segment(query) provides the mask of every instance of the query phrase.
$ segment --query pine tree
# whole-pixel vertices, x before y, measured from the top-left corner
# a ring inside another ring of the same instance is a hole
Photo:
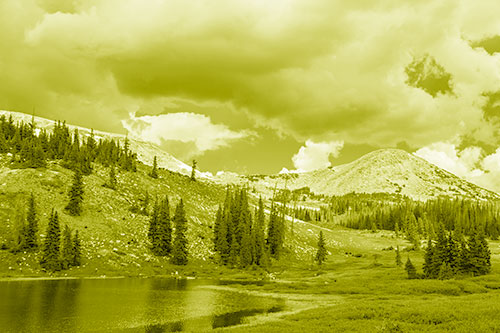
[[[247,212],[244,216],[244,220],[242,221],[243,225],[243,232],[241,241],[240,254],[240,265],[245,268],[253,263],[255,248],[254,250],[254,245],[252,237],[252,232],[251,228],[252,222],[252,218],[251,214],[247,211]]]
[[[158,214],[156,236],[156,254],[160,256],[165,256],[170,254],[172,250],[172,231],[170,218],[170,214],[169,201],[167,195],[164,200],[160,204]]]
[[[61,268],[63,269],[67,269],[71,266],[72,260],[73,245],[73,241],[71,236],[71,232],[70,228],[66,225],[62,234],[61,261]]]
[[[408,257],[405,265],[405,269],[408,275],[408,278],[411,279],[415,279],[417,278],[417,274],[415,266],[414,266],[409,257]]]
[[[84,193],[83,189],[83,185],[82,176],[78,168],[74,173],[73,183],[69,193],[69,199],[70,199],[68,204],[65,208],[69,214],[75,216],[79,216],[82,211],[83,193]]]
[[[262,260],[261,260],[264,255],[266,250],[265,243],[265,230],[264,232],[265,224],[265,218],[264,205],[262,199],[263,198],[259,198],[258,208],[255,220],[253,230],[252,228],[254,242],[255,256],[255,264],[260,265]]]
[[[178,265],[186,265],[188,262],[188,251],[187,246],[188,244],[186,236],[187,226],[187,221],[185,216],[183,200],[181,199],[179,203],[176,208],[175,214],[173,219],[173,223],[175,227],[175,235],[172,252],[172,260],[173,264]]]
[[[230,213],[224,209],[222,211],[220,224],[218,228],[217,241],[216,246],[221,258],[222,263],[227,264],[229,263],[230,247],[229,238],[230,240],[230,231],[229,227]]]
[[[115,169],[114,165],[111,165],[109,169],[108,180],[105,186],[111,189],[114,189],[114,191],[117,187],[118,182],[117,181]]]
[[[60,232],[59,219],[57,211],[52,211],[47,228],[46,234],[43,245],[42,252],[42,257],[40,263],[42,267],[46,270],[51,271],[55,271],[61,269],[60,260]]]
[[[476,229],[473,234],[469,239],[468,245],[469,249],[469,272],[475,276],[479,275],[483,275],[489,273],[491,265],[490,258],[490,252],[486,241],[484,237],[484,233]]]
[[[315,261],[321,266],[322,264],[326,259],[327,253],[326,246],[324,238],[323,233],[321,230],[320,232],[317,245],[317,252],[315,257]]]
[[[152,169],[149,175],[153,178],[156,179],[158,178],[157,167],[157,158],[155,155],[154,157]]]
[[[36,206],[35,201],[34,194],[32,193],[29,200],[28,205],[26,231],[25,235],[26,247],[33,250],[38,247],[38,220],[36,210]]]
[[[435,271],[434,254],[434,247],[432,242],[429,238],[427,245],[424,256],[424,261],[423,268],[424,274],[426,278],[436,278],[437,276],[437,272]]]
[[[396,256],[395,258],[396,266],[400,267],[402,264],[401,256],[399,246],[397,246],[396,251]]]
[[[195,173],[196,168],[197,164],[196,160],[193,159],[192,163],[192,167],[190,179],[193,181],[195,181],[196,180]]]
[[[71,265],[74,266],[80,266],[81,264],[81,244],[80,242],[78,230],[76,230],[73,238],[72,255]]]
[[[277,211],[273,204],[271,208],[269,223],[268,230],[268,238],[267,240],[270,252],[270,253],[274,258],[279,259],[283,245],[284,237],[284,222],[282,217],[277,214]]]
[[[223,208],[219,205],[216,215],[216,219],[215,220],[213,229],[214,235],[214,249],[217,253],[219,251],[218,247],[220,232],[221,227],[223,222],[223,218],[222,213],[223,215],[222,209]]]
[[[157,253],[158,243],[158,226],[159,210],[159,206],[158,201],[156,201],[153,207],[150,217],[148,232],[148,237],[150,241],[151,245],[151,249],[153,253]]]

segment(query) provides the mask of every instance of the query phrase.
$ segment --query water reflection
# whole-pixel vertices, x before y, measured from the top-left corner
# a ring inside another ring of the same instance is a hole
[[[149,332],[203,331],[215,328],[239,324],[246,318],[258,314],[281,311],[284,305],[283,301],[250,296],[246,294],[207,288],[203,286],[218,284],[213,281],[162,279],[117,279],[113,280],[89,279],[82,280],[13,281],[9,282],[0,282],[0,332],[30,332],[117,331]]]

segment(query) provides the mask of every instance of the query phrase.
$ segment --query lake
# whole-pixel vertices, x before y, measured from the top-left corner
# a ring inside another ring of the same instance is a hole
[[[53,280],[0,281],[0,332],[97,332],[101,331],[124,332],[139,332],[204,331],[216,328],[240,324],[252,316],[280,311],[285,308],[285,300],[260,297],[209,287],[226,283],[217,281],[156,278],[143,279],[137,278],[124,278],[122,279],[77,279]]]

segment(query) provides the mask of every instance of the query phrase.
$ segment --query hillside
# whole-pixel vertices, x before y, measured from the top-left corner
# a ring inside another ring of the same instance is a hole
[[[154,143],[144,141],[133,138],[128,138],[130,149],[137,153],[137,157],[139,161],[147,165],[152,165],[154,156],[157,156],[157,162],[159,167],[167,169],[171,171],[187,175],[191,175],[191,167],[177,159]],[[32,120],[32,115],[18,112],[0,110],[0,116],[4,115],[7,119],[11,116],[15,123],[19,122],[30,123]],[[112,139],[123,144],[126,137],[125,135],[94,130],[95,139]],[[52,130],[56,121],[36,116],[34,118],[37,129],[44,129],[48,131]],[[90,135],[92,129],[67,124],[72,133],[77,128],[80,136],[81,137],[86,137]],[[211,178],[210,174],[196,170],[196,174],[198,178]]]
[[[256,177],[249,178],[258,189],[273,188],[276,184],[280,188],[286,184],[289,189],[297,189],[303,187],[309,187],[315,194],[341,195],[353,192],[362,193],[398,193],[419,200],[440,196],[463,197],[477,199],[499,199],[500,195],[466,181],[424,160],[405,151],[396,149],[382,149],[369,153],[350,163],[324,169],[303,173],[280,174],[276,176]]]
[[[43,238],[51,209],[56,209],[59,213],[61,225],[67,225],[81,233],[84,265],[77,269],[88,274],[98,274],[102,271],[115,272],[139,271],[149,275],[153,269],[161,269],[167,263],[166,259],[154,257],[149,250],[147,238],[148,217],[130,210],[133,205],[142,206],[147,191],[150,198],[149,211],[156,197],[169,196],[172,215],[176,204],[182,196],[184,202],[189,224],[188,228],[189,252],[192,259],[199,262],[207,262],[212,254],[211,229],[217,204],[224,198],[225,189],[216,185],[199,181],[193,182],[186,176],[165,170],[159,170],[159,179],[153,179],[146,174],[151,168],[140,164],[137,172],[122,172],[117,175],[118,183],[117,191],[102,186],[107,180],[108,170],[98,165],[94,165],[94,173],[84,177],[84,197],[83,214],[76,218],[65,213],[64,208],[68,201],[67,194],[71,184],[73,172],[62,167],[57,162],[52,162],[44,169],[12,169],[8,167],[8,157],[0,154],[0,221],[0,244],[9,244],[15,229],[16,220],[23,218],[29,193],[34,193],[40,218],[39,233]],[[22,274],[26,275],[35,274],[40,271],[37,260],[33,254],[12,255],[7,251],[0,251],[0,272],[8,272],[15,275]]]

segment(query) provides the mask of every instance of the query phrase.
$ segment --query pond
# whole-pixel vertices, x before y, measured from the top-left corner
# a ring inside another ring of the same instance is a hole
[[[196,332],[240,324],[255,315],[283,311],[286,302],[280,299],[260,297],[209,287],[229,283],[214,281],[152,278],[148,279],[132,278],[122,279],[83,279],[4,281],[0,282],[0,332],[97,332],[101,331],[126,332],[158,332],[189,331]]]

